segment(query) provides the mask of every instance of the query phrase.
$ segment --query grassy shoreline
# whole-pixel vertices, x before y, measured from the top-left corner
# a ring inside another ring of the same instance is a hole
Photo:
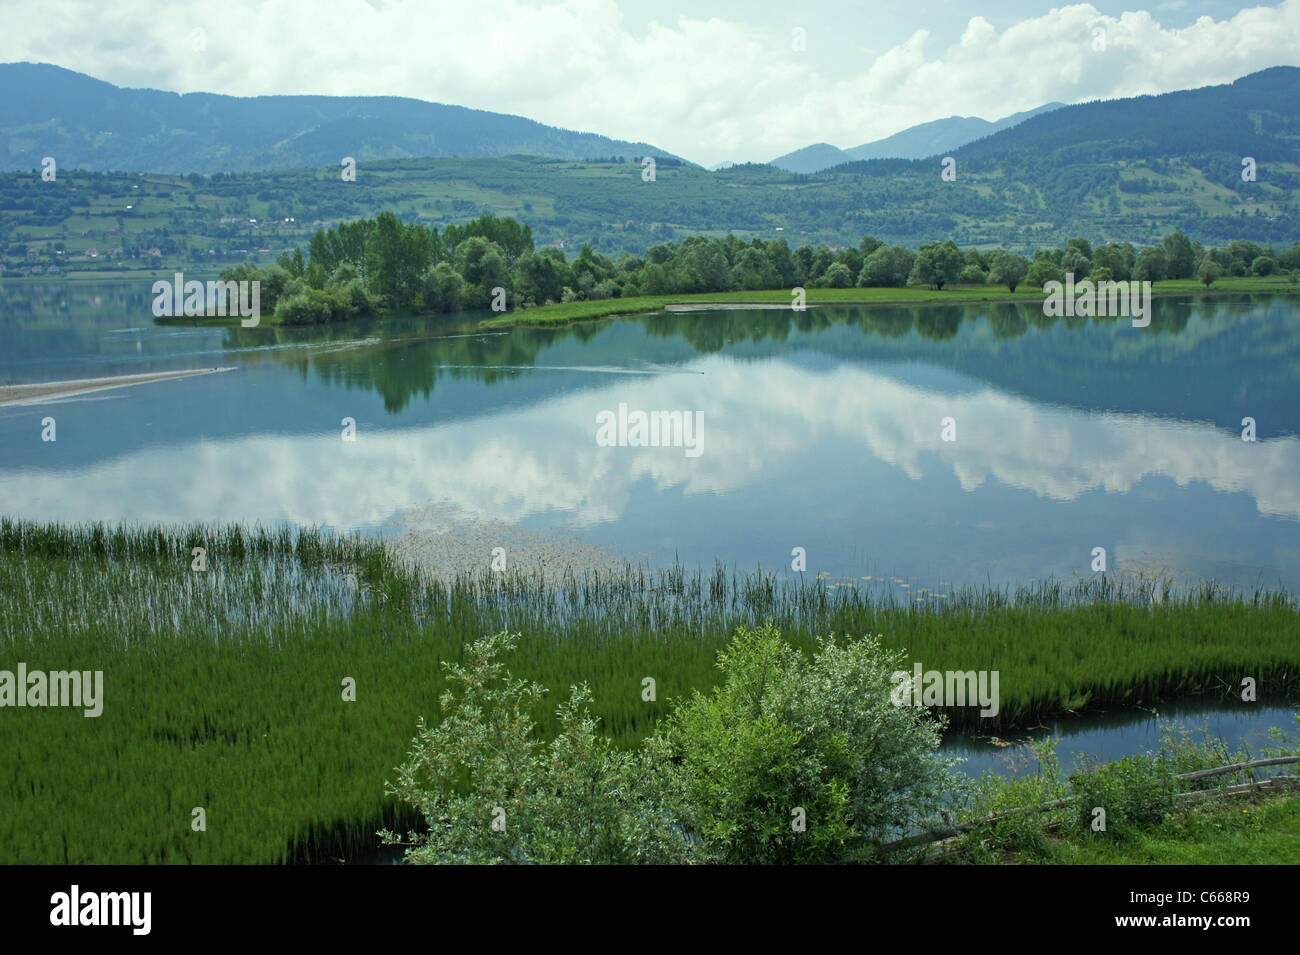
[[[1294,864],[1293,860],[1300,857],[1300,795],[1259,798],[1194,810],[1173,818],[1152,832],[1137,834],[1117,843],[1097,840],[1062,840],[1050,844],[1045,852],[1038,856],[1017,855],[1013,861],[1024,864],[1071,865],[1230,865]]]
[[[788,305],[792,301],[789,289],[765,291],[703,293],[687,295],[640,296],[624,299],[590,300],[548,305],[508,312],[480,322],[480,327],[493,328],[514,326],[543,327],[598,320],[621,315],[661,311],[672,305]],[[807,305],[814,306],[958,305],[985,302],[1040,303],[1043,298],[1042,290],[1022,287],[1013,294],[1002,287],[960,285],[940,291],[918,288],[891,288],[807,289]],[[1300,287],[1283,278],[1220,278],[1208,290],[1197,280],[1170,280],[1153,283],[1152,297],[1180,295],[1223,295],[1247,293],[1300,294]]]
[[[1300,610],[1291,595],[1265,592],[1237,596],[1207,588],[1162,602],[1148,586],[1104,580],[1081,589],[1048,583],[1018,591],[970,589],[938,607],[908,605],[822,584],[673,569],[540,589],[525,576],[462,578],[449,585],[415,575],[378,542],[299,531],[231,527],[75,528],[0,521],[0,669],[103,670],[105,704],[99,719],[63,707],[8,709],[0,723],[0,763],[14,768],[0,783],[0,858],[10,862],[315,862],[364,852],[381,826],[402,830],[411,821],[382,793],[420,715],[434,717],[444,683],[438,661],[459,659],[467,643],[502,628],[523,633],[509,664],[519,675],[556,688],[588,681],[604,731],[626,746],[645,736],[673,698],[716,684],[715,654],[738,622],[773,618],[794,645],[810,648],[816,634],[884,634],[886,645],[906,647],[928,669],[1000,669],[1002,711],[994,726],[1022,726],[1065,709],[1131,703],[1236,684],[1242,671],[1256,674],[1267,695],[1295,694],[1300,658]],[[553,731],[555,698],[535,715],[543,734]],[[208,831],[191,831],[191,809],[206,808]],[[641,679],[656,677],[658,701],[643,701]],[[207,571],[192,570],[192,548],[207,547]],[[356,701],[342,700],[343,679],[356,680]]]

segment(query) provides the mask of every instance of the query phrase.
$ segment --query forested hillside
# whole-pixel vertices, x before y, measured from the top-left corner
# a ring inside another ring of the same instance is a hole
[[[693,235],[787,240],[789,245],[853,246],[865,235],[912,247],[948,238],[960,245],[1030,252],[1077,236],[1147,245],[1176,230],[1211,246],[1239,239],[1286,246],[1296,239],[1300,210],[1300,68],[1276,68],[1222,86],[1158,96],[1063,107],[955,151],[951,182],[937,160],[873,160],[805,176],[753,163],[712,172],[660,156],[653,181],[636,160],[574,161],[541,158],[415,159],[359,162],[355,182],[342,181],[337,165],[269,172],[177,176],[87,173],[61,166],[56,182],[43,181],[39,171],[0,174],[0,244],[7,270],[134,267],[274,258],[324,226],[393,210],[403,219],[432,227],[465,221],[482,214],[513,217],[530,226],[539,246],[553,245],[574,251],[586,242],[605,254],[642,253],[652,245]],[[1254,182],[1243,179],[1244,159],[1253,160]]]
[[[121,170],[172,173],[221,173],[326,165],[337,168],[345,155],[360,161],[409,157],[489,157],[521,154],[560,158],[638,157],[663,151],[644,143],[633,143],[547,126],[525,118],[401,97],[272,96],[245,97],[121,88],[85,75],[46,64],[0,63],[0,167],[7,170],[37,168],[45,156],[55,156],[60,166],[98,171]]]

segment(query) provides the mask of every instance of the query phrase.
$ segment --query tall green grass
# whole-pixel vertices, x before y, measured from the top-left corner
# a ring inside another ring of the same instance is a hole
[[[1108,579],[1070,587],[1051,582],[1015,590],[983,588],[954,592],[946,602],[904,603],[863,588],[827,587],[828,582],[672,568],[566,580],[557,587],[523,573],[435,581],[397,563],[379,542],[292,529],[71,527],[0,520],[0,668],[104,670],[104,714],[91,720],[78,709],[5,708],[0,718],[0,863],[293,862],[354,855],[374,845],[373,830],[412,824],[382,792],[421,715],[436,718],[443,660],[460,659],[465,645],[485,633],[508,629],[523,634],[510,669],[560,691],[579,680],[591,683],[605,730],[627,746],[648,732],[672,699],[715,684],[715,654],[738,624],[773,619],[792,642],[810,648],[817,634],[879,634],[930,669],[999,669],[1002,711],[990,728],[1029,723],[1060,711],[1240,685],[1241,676],[1256,676],[1265,694],[1295,693],[1300,656],[1300,611],[1286,592],[1231,593],[1211,586],[1176,594],[1161,582]],[[191,571],[191,548],[206,546],[209,570]],[[543,731],[553,730],[555,698],[537,715]],[[191,808],[207,811],[207,832],[191,831]],[[342,701],[343,678],[356,679],[357,701]],[[656,701],[642,699],[644,677],[657,681]],[[952,712],[954,723],[970,723],[973,709]]]

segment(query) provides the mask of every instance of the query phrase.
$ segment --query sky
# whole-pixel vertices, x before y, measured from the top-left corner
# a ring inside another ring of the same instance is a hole
[[[0,61],[50,62],[121,86],[234,94],[398,95],[525,116],[547,124],[652,144],[698,163],[762,161],[819,141],[848,149],[923,122],[954,115],[995,119],[1053,101],[1072,103],[1220,84],[1273,65],[1300,65],[1300,0],[1257,6],[1226,0],[1164,0],[1053,5],[1025,0],[719,0],[680,6],[661,0],[194,0],[5,0]]]

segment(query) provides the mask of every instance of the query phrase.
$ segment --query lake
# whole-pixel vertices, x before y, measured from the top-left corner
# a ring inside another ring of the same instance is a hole
[[[1115,320],[1047,319],[1034,307],[1006,304],[933,307],[812,307],[805,311],[725,309],[632,317],[564,328],[479,331],[476,316],[395,318],[308,329],[160,327],[151,320],[147,281],[54,284],[5,282],[0,301],[0,384],[215,367],[233,370],[0,409],[0,512],[37,520],[293,522],[377,533],[485,523],[470,562],[486,567],[497,540],[509,550],[510,535],[552,534],[648,563],[725,564],[791,572],[793,549],[804,548],[807,572],[829,574],[828,585],[884,588],[926,600],[944,599],[953,586],[1089,577],[1101,547],[1110,573],[1153,574],[1244,588],[1300,585],[1300,299],[1195,295],[1156,300],[1150,328]],[[699,415],[698,456],[681,446],[603,446],[597,442],[598,414],[616,414],[678,410]],[[40,438],[46,416],[57,420],[56,442]],[[344,418],[355,420],[356,441],[342,440]],[[1243,418],[1253,418],[1256,441],[1243,441]]]

